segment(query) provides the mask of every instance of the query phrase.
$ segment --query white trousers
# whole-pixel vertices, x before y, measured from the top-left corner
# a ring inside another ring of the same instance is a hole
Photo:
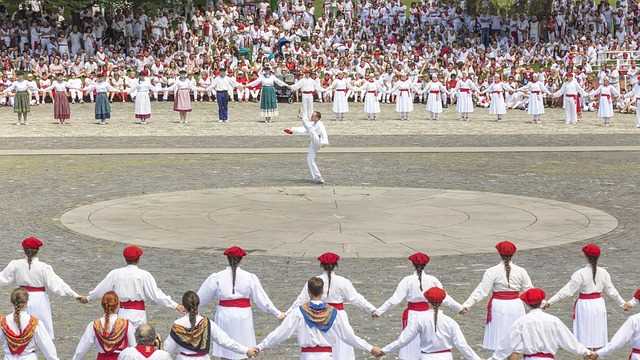
[[[577,109],[576,100],[573,98],[567,98],[565,101],[565,112],[566,116],[565,123],[568,124],[576,124],[578,115],[577,114]]]
[[[314,98],[313,94],[302,94],[302,113],[303,119],[305,119],[309,120],[314,110]]]
[[[640,101],[639,99],[636,103],[636,126],[639,127],[640,127]]]
[[[318,180],[323,178],[318,167],[316,163],[316,157],[317,153],[320,149],[320,146],[312,144],[310,144],[308,148],[307,158],[307,162],[310,173],[313,180]]]

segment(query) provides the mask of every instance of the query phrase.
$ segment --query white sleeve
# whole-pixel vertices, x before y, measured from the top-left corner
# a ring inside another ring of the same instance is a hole
[[[11,261],[0,273],[0,285],[5,286],[13,284],[15,281],[15,268],[14,261]]]
[[[173,355],[175,355],[179,350],[177,343],[173,340],[173,339],[170,334],[166,339],[163,344],[163,350]]]
[[[463,307],[467,308],[471,307],[488,296],[491,291],[493,287],[494,282],[494,278],[489,270],[484,272],[482,279],[474,290],[469,297],[462,305]]]
[[[370,313],[376,310],[375,306],[374,306],[368,301],[356,290],[351,281],[345,278],[346,282],[346,286],[344,289],[344,294],[346,302],[356,306]]]
[[[556,293],[548,302],[551,305],[556,303],[565,298],[573,296],[580,287],[582,282],[578,272],[575,272],[572,276],[569,282]]]
[[[559,345],[565,350],[572,353],[582,356],[586,355],[589,351],[584,345],[580,343],[568,328],[558,319],[555,323],[554,336],[558,342]]]
[[[282,313],[277,309],[271,300],[262,286],[260,281],[256,275],[252,274],[252,299],[258,307],[261,310],[267,313],[269,313],[277,317]]]
[[[345,317],[340,316],[336,314],[334,329],[341,340],[355,348],[358,348],[368,352],[370,352],[373,346],[363,339],[359,337],[355,334],[353,329]]]
[[[615,351],[623,347],[633,339],[633,337],[637,330],[634,330],[634,319],[631,318],[626,320],[622,326],[618,330],[606,346],[600,349],[596,352],[598,356],[603,358],[607,357],[610,353]]]
[[[401,333],[397,339],[391,343],[382,348],[383,353],[389,353],[393,352],[409,343],[415,338],[419,335],[421,328],[420,321],[411,321],[408,325]]]
[[[212,274],[204,281],[197,292],[200,299],[200,307],[208,306],[207,305],[215,300],[218,296],[218,283],[216,274]]]
[[[89,350],[94,343],[95,336],[94,335],[93,322],[91,322],[86,328],[77,346],[74,354],[72,360],[80,360],[84,359],[84,356]]]
[[[41,323],[39,323],[36,329],[34,336],[35,343],[37,347],[46,360],[58,360],[57,352],[54,344],[47,331],[46,331]]]
[[[246,354],[248,350],[248,347],[238,343],[234,340],[226,333],[212,321],[210,319],[211,333],[211,341],[216,343],[228,349],[240,354]],[[213,345],[211,348],[213,349]]]
[[[385,301],[375,312],[376,315],[382,315],[392,307],[397,305],[406,299],[408,291],[407,281],[404,279],[400,281],[400,282],[396,288],[392,296]]]
[[[292,130],[294,135],[307,135],[308,133],[307,128],[303,126],[301,127],[292,127],[291,130]]]
[[[113,290],[112,276],[113,270],[91,291],[89,292],[88,297],[90,301],[94,300],[101,299],[104,294],[109,291]]]
[[[460,326],[456,322],[452,320],[450,326],[450,331],[452,335],[452,340],[453,344],[463,355],[465,359],[470,360],[482,360],[477,354],[468,344],[462,332]]]
[[[609,273],[607,273],[607,275],[605,279],[604,288],[604,289],[608,296],[618,303],[619,306],[624,306],[625,302],[625,301],[620,295],[618,291],[613,284]]]
[[[282,323],[265,338],[257,347],[261,351],[268,348],[271,348],[286,340],[290,337],[295,333],[298,326],[298,322],[302,319],[295,311],[288,314]]]
[[[175,309],[178,305],[171,297],[167,295],[158,287],[156,282],[152,275],[146,272],[146,275],[143,279],[143,287],[145,296],[149,298],[154,302],[159,305],[163,305],[169,308]]]
[[[75,298],[80,297],[69,285],[65,283],[63,279],[56,274],[51,266],[47,265],[45,269],[46,286],[47,290],[52,292],[60,296],[70,296]]]

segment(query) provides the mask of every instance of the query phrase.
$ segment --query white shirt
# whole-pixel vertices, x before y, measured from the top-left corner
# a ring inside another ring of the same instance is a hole
[[[532,282],[526,270],[518,265],[511,263],[511,268],[509,280],[507,283],[506,270],[502,262],[486,270],[481,281],[469,297],[461,306],[469,308],[486,297],[492,292],[515,291],[522,292],[533,287]]]
[[[567,351],[582,356],[586,355],[589,351],[585,346],[581,344],[559,318],[544,312],[540,309],[533,309],[527,314],[518,319],[513,325],[508,335],[503,338],[494,354],[489,360],[501,360],[509,358],[513,352],[524,354],[530,354],[543,353],[556,354],[560,347]]]
[[[276,84],[280,86],[286,86],[286,83],[285,83],[276,77],[275,75],[271,74],[268,76],[261,74],[258,79],[252,81],[245,86],[249,87],[253,87],[260,84],[260,85],[265,86],[274,86],[274,84]]]
[[[428,310],[425,317],[421,317],[410,323],[401,333],[398,339],[384,347],[382,351],[386,353],[392,352],[407,345],[417,336],[419,336],[421,352],[427,354],[434,353],[439,351],[453,349],[453,346],[460,351],[465,359],[474,360],[482,360],[468,344],[463,334],[459,325],[450,317],[439,311],[438,316],[437,331],[435,331],[434,316],[434,310]]]
[[[115,291],[121,302],[132,301],[142,301],[150,299],[157,304],[166,306],[175,310],[178,304],[174,301],[160,289],[158,288],[155,278],[148,272],[141,269],[136,265],[128,265],[124,267],[112,270],[89,294],[88,297],[89,301],[100,299],[107,291]]]
[[[6,92],[18,92],[32,90],[30,91],[37,92],[38,88],[32,84],[32,82],[24,80],[20,80],[12,82],[10,86],[3,91]]]
[[[312,93],[316,91],[320,92],[324,91],[323,90],[319,85],[317,81],[311,78],[307,77],[303,77],[303,78],[299,80],[293,85],[292,84],[292,89],[295,90],[299,89],[304,93]]]
[[[586,92],[581,87],[576,80],[573,80],[569,82],[565,82],[562,86],[561,89],[557,91],[554,95],[558,96],[563,95],[576,95],[587,96]]]
[[[335,345],[340,340],[355,348],[358,348],[370,352],[372,348],[370,344],[356,335],[345,317],[337,315],[332,326],[327,332],[323,332],[316,328],[312,328],[307,325],[304,319],[301,308],[297,307],[286,316],[281,324],[264,339],[257,347],[261,351],[265,349],[271,348],[286,340],[295,334],[297,335],[297,340],[300,347],[314,347],[318,346],[322,347]]]
[[[172,91],[176,92],[179,90],[187,89],[196,91],[196,87],[195,85],[191,80],[187,79],[181,80],[183,79],[177,78],[174,83],[174,84],[165,89],[165,91]]]
[[[98,81],[100,82],[93,83],[88,85],[85,89],[87,91],[91,91],[95,90],[97,94],[98,93],[99,93],[115,92],[119,90],[115,88],[109,84],[105,81]]]
[[[75,360],[80,360],[84,359],[85,354],[89,351],[92,346],[95,346],[96,350],[101,353],[104,351],[96,337],[94,327],[94,322],[90,322],[87,326],[76,348],[75,353],[72,359]],[[128,348],[136,345],[135,334],[135,329],[129,321],[126,335]],[[111,314],[109,317],[109,326],[107,330],[111,332],[115,323],[118,318],[118,314]],[[104,316],[100,320],[101,325],[104,327]]]
[[[340,303],[345,304],[352,304],[370,313],[372,313],[376,308],[369,302],[356,290],[351,281],[334,273],[331,276],[331,286],[329,290],[328,283],[329,283],[327,273],[324,272],[317,277],[322,279],[324,283],[322,301],[332,304]],[[288,313],[300,306],[309,301],[309,296],[306,282],[298,297],[287,311]]]
[[[423,295],[425,291],[433,287],[443,288],[441,282],[435,277],[422,272],[422,273],[420,282],[416,273],[410,275],[403,278],[398,285],[393,295],[382,305],[375,311],[376,315],[382,315],[393,306],[395,306],[404,301],[411,302],[425,302],[427,301]],[[450,296],[447,294],[443,304],[451,309],[456,313],[462,310],[462,306]],[[422,291],[420,288],[420,284],[422,284]]]
[[[622,306],[626,303],[612,283],[611,278],[607,270],[601,267],[597,267],[596,278],[594,283],[591,265],[587,265],[573,274],[569,282],[556,293],[548,302],[550,305],[556,303],[565,298],[573,296],[576,292],[583,293],[600,293],[604,292],[621,306]]]
[[[54,293],[60,296],[70,296],[76,298],[80,296],[56,274],[51,266],[41,261],[36,257],[33,257],[30,268],[27,259],[12,260],[0,273],[0,285],[8,285],[12,284],[19,286],[44,287],[49,292]]]
[[[278,317],[281,313],[272,302],[263,288],[257,276],[238,267],[236,271],[235,293],[233,290],[232,273],[231,267],[228,267],[217,273],[212,274],[203,282],[198,291],[198,295],[200,299],[200,307],[205,306],[215,300],[229,300],[247,298],[251,300],[260,310]]]
[[[211,83],[207,88],[207,90],[222,91],[231,91],[236,87],[241,86],[233,78],[226,76],[216,76],[211,82]]]
[[[210,323],[210,340],[211,344],[216,343],[222,346],[240,354],[246,354],[249,348],[241,344],[240,344],[231,338],[219,327],[212,321],[208,320]],[[171,336],[168,336],[164,343],[164,350],[173,355],[178,354],[194,354],[196,353],[179,345],[175,342]],[[175,324],[188,328],[191,327],[188,314],[174,321]],[[196,324],[198,324],[205,318],[200,315],[196,315]],[[202,357],[192,357],[198,359]]]
[[[12,355],[7,344],[7,340],[4,334],[4,332],[0,331],[0,342],[3,348],[5,360],[18,360],[27,355],[34,353],[38,350],[48,360],[58,360],[56,349],[46,329],[39,322],[33,337],[24,350],[21,355]],[[21,329],[20,330],[14,320],[14,313],[6,315],[6,321],[8,326],[14,333],[18,333],[24,330],[28,326],[30,319],[30,315],[23,310],[20,314]]]
[[[64,81],[59,81],[55,80],[51,85],[43,89],[40,90],[43,92],[47,92],[53,89],[57,92],[64,92],[69,88],[71,87],[68,82]]]
[[[319,147],[325,145],[329,145],[328,135],[326,129],[324,125],[320,120],[316,122],[306,121],[303,120],[303,127],[296,127],[292,128],[293,133],[299,135],[304,135],[308,134],[310,137],[311,144]]]
[[[335,79],[330,86],[331,89],[335,89],[337,91],[342,91],[346,90],[350,88],[350,86],[349,82],[345,79],[344,78],[342,79]]]
[[[172,360],[171,355],[167,352],[163,350],[156,350],[150,357],[146,357],[141,354],[135,347],[131,347],[122,351],[118,357],[118,360]]]
[[[640,314],[635,314],[627,319],[611,339],[607,345],[596,352],[598,356],[603,358],[626,345],[626,344],[631,343],[631,348],[640,349]]]

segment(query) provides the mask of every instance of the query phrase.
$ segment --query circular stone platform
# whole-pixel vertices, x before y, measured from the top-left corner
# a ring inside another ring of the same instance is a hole
[[[615,218],[600,210],[552,200],[493,193],[436,189],[314,186],[310,187],[258,187],[213,189],[155,194],[117,199],[80,207],[63,214],[61,222],[73,231],[97,238],[154,247],[218,252],[233,244],[241,246],[256,254],[303,257],[314,257],[324,251],[334,251],[348,257],[401,257],[418,250],[434,255],[492,252],[497,241],[512,240],[522,249],[544,247],[583,240],[607,233],[618,225]]]

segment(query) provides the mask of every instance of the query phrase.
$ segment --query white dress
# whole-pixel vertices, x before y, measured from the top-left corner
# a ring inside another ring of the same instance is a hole
[[[332,108],[333,112],[341,114],[349,112],[349,106],[347,96],[348,91],[350,87],[348,80],[344,79],[335,79],[330,87],[334,90],[334,94]]]
[[[507,84],[500,82],[496,83],[494,82],[487,88],[487,92],[489,95],[491,100],[489,108],[489,113],[495,115],[502,115],[506,114],[505,92],[514,90]]]
[[[477,87],[473,81],[469,79],[458,81],[455,90],[457,94],[457,100],[456,109],[458,113],[470,113],[474,111],[474,107],[472,93],[474,91],[478,91]]]
[[[529,289],[533,287],[530,277],[525,269],[515,264],[511,263],[511,268],[509,282],[507,282],[506,271],[502,262],[485,271],[481,281],[469,297],[462,305],[464,307],[468,309],[486,297],[491,296],[491,300],[487,305],[487,319],[484,334],[483,347],[490,350],[496,350],[501,339],[508,334],[512,326],[516,320],[525,314],[525,308],[523,302],[518,298],[519,293]]]
[[[598,117],[603,118],[609,118],[613,117],[613,97],[618,97],[620,94],[616,88],[610,85],[606,86],[602,84],[601,86],[590,94],[592,97],[599,96],[599,100]]]
[[[351,281],[332,272],[331,279],[331,288],[328,287],[328,277],[325,271],[318,277],[323,280],[324,285],[322,301],[334,306],[339,310],[338,314],[347,324],[349,321],[348,315],[344,308],[344,304],[352,304],[362,309],[370,315],[376,308],[369,302],[356,290]],[[339,340],[333,347],[333,360],[354,360],[355,356],[354,351],[352,346]],[[300,306],[309,301],[307,285],[306,283],[298,297],[286,313],[296,310]]]
[[[517,90],[519,91],[526,91],[529,93],[528,100],[528,107],[527,111],[529,115],[541,115],[545,113],[544,106],[543,95],[550,92],[548,90],[542,82],[538,81],[536,82],[531,82]]]
[[[26,346],[22,353],[14,355],[10,352],[4,332],[0,330],[0,343],[2,346],[5,360],[38,360],[37,351],[39,351],[46,360],[59,360],[55,346],[48,332],[44,327],[42,322],[40,321],[37,326],[31,340]],[[29,324],[31,315],[23,310],[20,314],[20,330],[14,320],[14,313],[6,315],[6,321],[9,328],[16,334],[21,333]]]
[[[443,112],[443,98],[447,93],[445,86],[441,82],[437,81],[438,82],[429,82],[424,89],[428,94],[426,106],[426,111],[432,113],[439,114]]]
[[[365,94],[364,105],[364,112],[368,114],[375,114],[380,113],[380,105],[378,99],[378,93],[382,90],[383,86],[380,82],[376,81],[368,81],[363,84],[362,89]]]
[[[589,348],[600,348],[606,345],[608,341],[607,322],[607,312],[604,299],[601,295],[604,292],[616,302],[621,307],[626,303],[612,283],[611,278],[607,270],[601,267],[597,267],[596,278],[594,283],[591,266],[587,265],[573,274],[569,282],[554,295],[548,302],[551,305],[556,303],[565,298],[573,296],[577,292],[581,293],[574,306],[574,312],[573,331],[577,339],[583,344]]]
[[[130,95],[135,98],[135,117],[141,119],[147,119],[151,117],[151,106],[149,92],[153,90],[154,86],[147,80],[138,83],[130,90]]]
[[[385,353],[390,353],[410,343],[414,342],[418,343],[419,351],[411,360],[452,360],[453,358],[451,351],[454,347],[459,350],[465,359],[470,360],[482,360],[468,344],[463,334],[459,325],[450,317],[439,311],[438,315],[437,332],[435,329],[434,310],[425,311],[423,316],[415,320],[403,330],[398,339],[381,349]]]
[[[403,315],[403,323],[406,320],[407,327],[417,321],[420,321],[428,316],[427,311],[421,310],[409,310],[412,304],[428,304],[423,294],[425,291],[433,287],[443,288],[441,282],[435,277],[422,272],[420,282],[416,273],[405,277],[401,280],[392,296],[374,312],[379,316],[383,314],[393,306],[397,305],[404,301],[407,301],[407,307]],[[405,360],[420,359],[421,347],[420,338],[416,338],[401,347],[399,353],[399,358]],[[451,297],[448,294],[443,303],[446,306],[456,313],[462,310],[462,306]],[[422,290],[419,286],[422,285]]]
[[[69,296],[75,298],[80,296],[56,274],[51,266],[34,257],[30,268],[26,259],[12,260],[0,273],[0,285],[13,285],[23,287],[28,287],[29,295],[29,299],[27,307],[27,312],[37,317],[41,322],[42,327],[48,332],[50,338],[54,340],[54,334],[50,302],[47,293],[51,292],[61,296]]]
[[[211,346],[218,344],[235,353],[243,355],[247,353],[248,347],[245,346],[238,343],[229,337],[221,328],[216,325],[213,321],[210,320],[210,336],[209,340]],[[175,360],[209,360],[210,358],[209,354],[202,356],[200,356],[192,351],[181,346],[173,340],[170,334],[164,342],[164,350],[175,356]],[[188,314],[174,321],[175,324],[188,328],[191,327]],[[198,324],[205,319],[200,315],[196,315],[196,324]]]
[[[408,113],[414,111],[413,98],[414,84],[410,79],[405,81],[398,81],[395,85],[390,91],[392,93],[398,92],[396,99],[396,105],[395,110],[399,113]]]
[[[205,306],[214,301],[219,301],[215,311],[214,322],[235,341],[247,347],[255,346],[256,342],[251,304],[254,303],[259,309],[276,317],[281,314],[269,298],[262,286],[257,276],[238,267],[236,273],[235,291],[232,284],[232,269],[229,267],[217,273],[213,273],[203,282],[198,291],[201,307]],[[214,343],[211,350],[214,356],[229,359],[245,359],[247,355],[238,353]]]

